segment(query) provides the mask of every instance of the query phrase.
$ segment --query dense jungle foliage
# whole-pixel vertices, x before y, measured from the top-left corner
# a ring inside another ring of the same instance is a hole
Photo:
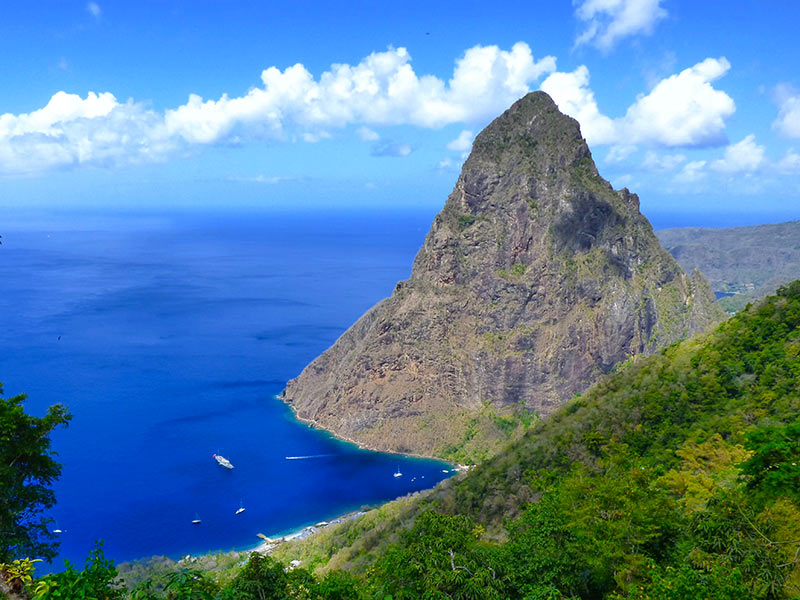
[[[71,569],[17,586],[27,598],[213,599],[323,598],[404,599],[420,598],[553,600],[562,599],[691,599],[800,598],[800,281],[781,288],[776,295],[726,321],[714,332],[669,347],[656,356],[630,363],[573,401],[552,418],[539,423],[504,452],[407,507],[382,536],[394,542],[371,552],[369,561],[350,560],[353,571],[288,569],[274,558],[253,554],[242,567],[222,573],[179,570],[147,581],[128,591],[116,580],[114,566],[96,549],[83,571]],[[81,585],[85,595],[66,595],[64,590]],[[336,547],[318,550],[334,557]]]

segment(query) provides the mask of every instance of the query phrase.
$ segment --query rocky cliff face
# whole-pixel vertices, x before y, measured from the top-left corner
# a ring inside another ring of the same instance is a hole
[[[489,408],[496,419],[525,407],[545,416],[618,363],[638,354],[648,354],[703,328],[721,317],[708,284],[698,272],[688,277],[658,242],[647,219],[640,214],[638,197],[626,189],[615,190],[599,175],[576,121],[560,113],[548,95],[538,91],[522,98],[478,135],[460,176],[442,211],[438,214],[414,263],[410,280],[398,283],[393,295],[370,309],[331,347],[288,384],[282,396],[301,418],[374,449],[442,456],[477,433],[475,416]]]

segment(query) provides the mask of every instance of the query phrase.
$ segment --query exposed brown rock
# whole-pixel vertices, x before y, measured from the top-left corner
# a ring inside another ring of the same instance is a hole
[[[650,353],[701,329],[722,317],[708,285],[699,273],[687,276],[657,240],[647,219],[639,211],[639,198],[626,189],[615,190],[599,176],[576,121],[560,113],[548,95],[535,91],[520,100],[479,134],[452,193],[436,218],[415,260],[410,280],[399,282],[392,296],[372,308],[285,388],[282,398],[291,404],[299,417],[373,449],[442,456],[464,441],[472,417],[489,405],[500,415],[524,406],[544,416],[618,363],[634,355]]]

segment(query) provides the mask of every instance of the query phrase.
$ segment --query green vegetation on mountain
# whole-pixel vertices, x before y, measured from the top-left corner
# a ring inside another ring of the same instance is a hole
[[[782,223],[719,229],[701,228],[688,228],[668,229],[656,232],[660,241],[687,272],[697,268],[711,281],[714,291],[734,294],[720,299],[719,304],[727,310],[733,312],[740,310],[748,303],[772,293],[780,286],[797,278],[800,273],[800,220]]]
[[[800,593],[800,341],[800,281],[780,289],[779,294],[722,324],[716,331],[667,348],[655,356],[628,364],[529,432],[506,451],[460,477],[394,511],[386,510],[386,520],[370,526],[382,533],[362,555],[311,540],[300,542],[297,552],[315,543],[317,556],[330,554],[333,565],[363,568],[363,557],[418,551],[419,517],[431,511],[453,516],[452,526],[462,528],[465,516],[478,534],[474,542],[464,538],[460,549],[446,548],[439,552],[440,570],[447,570],[450,550],[481,556],[487,546],[497,552],[496,562],[486,562],[505,582],[504,595],[472,597],[790,598]],[[361,526],[357,520],[325,534],[330,540],[343,539]],[[384,551],[380,540],[403,539]],[[378,557],[372,576],[386,572]],[[397,579],[396,586],[413,583]]]
[[[221,573],[181,569],[123,592],[109,581],[109,564],[97,553],[87,564],[95,575],[74,570],[32,581],[28,586],[36,598],[64,598],[55,591],[77,582],[107,582],[108,596],[150,600],[170,598],[242,599],[259,598],[317,598],[410,599],[415,598],[512,599],[773,599],[800,598],[800,292],[800,280],[780,289],[777,295],[736,315],[711,333],[670,346],[655,355],[625,364],[549,418],[536,424],[504,452],[434,490],[390,504],[279,551],[281,560],[302,557],[304,568],[288,569],[274,558],[253,555],[246,564]]]

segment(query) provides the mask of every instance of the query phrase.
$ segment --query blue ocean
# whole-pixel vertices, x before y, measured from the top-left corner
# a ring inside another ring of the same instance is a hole
[[[216,550],[245,549],[258,544],[257,532],[272,536],[434,485],[448,475],[445,463],[364,451],[296,421],[288,408],[276,398],[286,382],[329,345],[372,304],[391,293],[396,281],[406,278],[435,211],[306,211],[299,212],[141,214],[71,214],[4,218],[0,251],[0,374],[5,396],[28,393],[27,412],[41,415],[51,403],[66,403],[75,417],[67,429],[55,432],[53,446],[64,469],[55,487],[58,502],[51,514],[62,545],[56,568],[66,559],[81,564],[95,539],[105,540],[106,555],[120,561],[158,554],[172,556]],[[212,456],[218,452],[234,464],[233,471],[220,467]]]

